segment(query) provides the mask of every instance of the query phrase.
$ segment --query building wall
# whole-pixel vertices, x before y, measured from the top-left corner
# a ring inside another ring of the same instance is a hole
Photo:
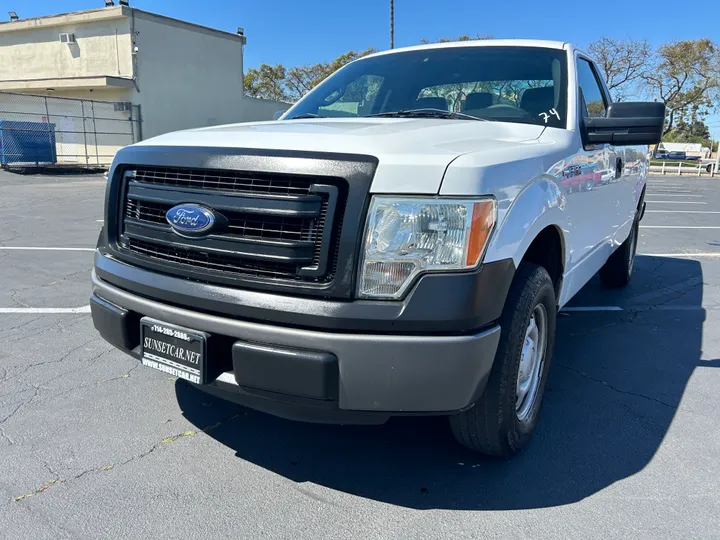
[[[286,111],[292,106],[290,104],[278,101],[255,98],[245,96],[243,99],[243,105],[241,117],[241,122],[246,122],[270,120],[274,119],[275,113],[279,111]]]
[[[45,21],[54,19],[35,19],[37,25],[29,26],[20,30],[0,32],[0,81],[102,76],[114,76],[129,77],[133,76],[129,20],[124,17],[70,24],[51,24]],[[68,45],[59,42],[59,33],[75,33],[77,43]]]
[[[136,11],[131,26],[135,31],[135,44],[138,48],[136,61],[137,89],[134,93],[133,102],[142,105],[143,137],[147,138],[171,131],[247,121],[271,120],[277,110],[289,108],[287,104],[243,97],[243,41],[239,37],[192,27],[147,13]]]
[[[146,13],[136,12],[134,23],[137,52],[137,88],[133,101],[142,107],[144,137],[148,138],[162,133],[183,129],[224,123],[228,118],[239,118],[242,107],[243,72],[241,39],[231,36],[225,37],[218,33],[209,33],[186,26],[167,24],[167,20],[155,17]]]

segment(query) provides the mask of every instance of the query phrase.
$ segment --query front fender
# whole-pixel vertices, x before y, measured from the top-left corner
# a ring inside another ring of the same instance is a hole
[[[566,201],[565,196],[552,176],[542,175],[529,182],[511,201],[498,201],[498,222],[485,255],[486,262],[512,258],[517,268],[532,242],[544,228],[551,226],[557,227],[562,239],[563,247],[563,267],[567,268],[568,258],[565,247],[569,244],[567,234],[570,229],[564,209]]]

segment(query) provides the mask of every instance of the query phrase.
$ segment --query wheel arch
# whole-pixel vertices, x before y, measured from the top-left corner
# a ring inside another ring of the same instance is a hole
[[[506,258],[512,258],[516,268],[524,261],[530,261],[545,267],[553,280],[558,300],[561,292],[563,277],[569,265],[570,248],[569,234],[572,230],[565,208],[565,195],[552,178],[539,177],[519,193],[510,206],[499,218],[499,224],[487,251],[486,260],[498,260]]]
[[[521,257],[521,262],[531,262],[536,264],[545,268],[550,276],[554,286],[556,295],[556,299],[560,299],[560,294],[565,268],[565,244],[562,231],[557,225],[549,225],[544,228],[534,237]]]

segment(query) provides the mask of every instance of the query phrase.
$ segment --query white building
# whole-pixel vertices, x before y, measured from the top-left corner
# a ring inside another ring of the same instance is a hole
[[[236,122],[272,119],[276,111],[289,108],[287,104],[245,97],[243,93],[243,51],[246,36],[213,29],[124,6],[115,6],[91,10],[0,23],[0,91],[131,103],[140,106],[143,138],[181,129]]]
[[[686,152],[687,155],[692,156],[698,156],[705,157],[705,155],[709,149],[707,148],[703,148],[701,143],[663,142],[659,144],[663,149],[669,152],[677,151],[678,152]]]

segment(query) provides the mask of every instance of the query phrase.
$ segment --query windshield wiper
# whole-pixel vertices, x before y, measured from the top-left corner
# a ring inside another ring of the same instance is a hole
[[[288,118],[285,120],[297,119],[301,119],[320,118],[326,118],[326,116],[318,115],[320,114],[310,113],[303,113],[296,116]]]
[[[466,114],[439,109],[429,108],[420,108],[418,109],[411,109],[388,112],[378,113],[367,115],[365,117],[414,117],[455,119],[488,121],[485,119]]]

